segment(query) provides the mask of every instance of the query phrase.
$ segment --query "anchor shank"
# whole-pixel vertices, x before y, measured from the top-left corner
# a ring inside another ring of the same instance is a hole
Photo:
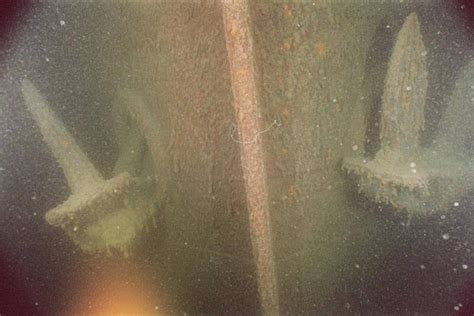
[[[22,92],[27,107],[39,127],[44,140],[52,152],[62,169],[72,192],[77,193],[83,188],[102,180],[101,176],[86,155],[85,155],[59,118],[55,114],[39,91],[29,79],[22,80]]]
[[[382,100],[381,137],[381,149],[377,156],[387,157],[387,153],[396,158],[408,158],[416,153],[419,143],[419,136],[424,126],[424,113],[427,83],[426,50],[424,46],[416,13],[412,13],[406,19],[397,37],[389,63]]]

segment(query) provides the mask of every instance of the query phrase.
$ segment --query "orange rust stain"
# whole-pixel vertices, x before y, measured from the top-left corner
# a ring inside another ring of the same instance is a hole
[[[293,16],[293,12],[291,8],[286,4],[284,6],[284,15],[287,17],[291,17]]]
[[[195,95],[196,98],[201,100],[202,98],[203,100],[206,95],[205,91],[201,90],[200,90],[196,92]]]
[[[280,114],[281,116],[284,120],[288,120],[290,116],[290,111],[287,109],[283,109]]]
[[[315,48],[316,54],[320,57],[325,57],[327,54],[327,47],[325,42],[321,40],[315,44]]]
[[[288,187],[287,193],[287,197],[291,200],[295,200],[297,198],[298,194],[298,190],[296,186],[296,185],[293,184]]]
[[[236,27],[232,27],[230,30],[229,34],[232,38],[236,38],[239,34],[240,36],[240,30]]]
[[[242,67],[238,70],[237,75],[238,79],[239,78],[238,80],[240,80],[248,78],[249,74],[249,69],[246,67]]]
[[[327,164],[328,162],[328,164],[334,161],[334,154],[331,149],[329,149],[326,151],[325,158]]]
[[[281,50],[283,50],[285,52],[289,51],[291,47],[291,44],[287,41],[285,41],[281,46]]]

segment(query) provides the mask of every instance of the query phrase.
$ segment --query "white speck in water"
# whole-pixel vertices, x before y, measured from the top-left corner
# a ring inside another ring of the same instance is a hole
[[[387,29],[391,27],[388,23],[386,26]]]
[[[66,24],[64,20],[60,20],[60,22],[59,22],[61,26],[65,26],[65,24]]]
[[[39,302],[35,302],[35,304],[34,302],[35,306],[39,306]]]
[[[416,167],[416,163],[415,162],[411,162],[410,165],[411,168],[415,168]]]
[[[47,57],[45,58],[46,62],[50,62],[50,59]]]
[[[420,269],[424,270],[426,268],[425,265],[421,264],[420,267]]]
[[[415,174],[417,172],[416,169],[411,169],[411,172]]]
[[[446,219],[446,215],[442,215],[439,217],[443,220]]]
[[[457,305],[453,307],[454,310],[459,311],[460,309],[461,308]]]
[[[465,271],[468,267],[468,265],[466,264],[462,264],[462,267]]]
[[[411,91],[412,89],[412,87],[411,86],[407,86],[406,89],[406,91]]]
[[[360,265],[359,264],[355,264],[355,268],[359,269],[360,267]]]
[[[424,57],[427,56],[427,51],[424,51],[420,54]]]
[[[447,233],[446,233],[442,235],[442,238],[445,240],[449,240],[450,239],[450,235]]]
[[[333,103],[337,102],[337,99],[335,97],[332,101]]]
[[[37,212],[35,212],[34,211],[33,216],[37,216]]]
[[[454,202],[454,206],[456,207],[459,206],[459,202]]]
[[[73,229],[74,233],[75,232],[78,230],[78,226],[74,226]]]
[[[357,145],[353,145],[352,148],[353,151],[357,151],[358,150],[358,146]]]
[[[36,200],[37,198],[35,195],[31,197],[32,200]]]

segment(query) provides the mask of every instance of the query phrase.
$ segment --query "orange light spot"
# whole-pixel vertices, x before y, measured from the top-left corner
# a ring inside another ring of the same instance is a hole
[[[123,315],[167,315],[171,314],[167,300],[163,292],[151,284],[150,280],[137,270],[127,266],[116,266],[98,270],[91,269],[90,273],[72,283],[72,301],[63,315],[89,315],[94,316]]]

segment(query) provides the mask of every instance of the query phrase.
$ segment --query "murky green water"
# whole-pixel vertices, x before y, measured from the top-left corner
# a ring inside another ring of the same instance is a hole
[[[219,1],[124,1],[120,2],[40,1],[28,6],[8,1],[0,31],[0,203],[2,211],[0,218],[0,315],[95,315],[258,314],[270,306],[282,314],[396,314],[473,314],[474,306],[473,252],[474,228],[473,118],[474,114],[473,6],[465,0],[446,3],[415,1],[333,1],[251,1],[246,17],[253,45],[247,47],[254,69],[233,72],[236,58],[229,48],[244,32],[232,29]],[[238,78],[253,78],[258,127],[253,137],[245,139],[243,129],[253,118],[236,96],[245,84]],[[260,241],[255,209],[267,211],[271,240]],[[261,254],[270,254],[274,274],[263,269]],[[276,279],[276,289],[265,289],[268,274]],[[277,293],[275,300],[262,304],[266,291]]]

